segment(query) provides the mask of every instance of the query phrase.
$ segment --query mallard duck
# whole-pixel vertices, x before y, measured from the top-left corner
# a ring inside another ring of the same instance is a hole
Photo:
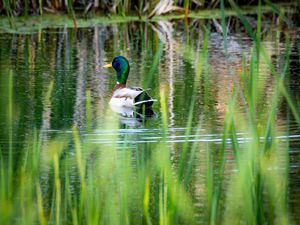
[[[110,105],[119,107],[140,108],[144,106],[146,108],[150,108],[155,100],[156,99],[152,99],[146,91],[139,87],[126,87],[127,80],[130,70],[129,62],[124,56],[118,56],[113,59],[113,62],[102,67],[106,68],[114,68],[116,72],[117,83],[113,89],[112,94],[110,101]]]

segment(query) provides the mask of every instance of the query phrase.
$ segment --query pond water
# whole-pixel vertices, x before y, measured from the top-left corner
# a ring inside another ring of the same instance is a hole
[[[82,141],[109,146],[117,142],[119,150],[136,149],[142,145],[151,152],[151,146],[162,139],[162,126],[161,92],[165,92],[168,118],[167,141],[170,148],[172,164],[177,167],[183,143],[187,141],[191,143],[198,142],[200,146],[209,146],[212,151],[217,151],[222,142],[223,124],[227,109],[236,84],[240,82],[243,65],[248,63],[253,47],[253,43],[246,33],[232,31],[228,33],[227,49],[228,55],[225,51],[222,34],[218,30],[215,21],[193,20],[188,25],[181,21],[164,21],[153,23],[124,23],[84,28],[50,28],[26,34],[0,33],[0,100],[3,104],[0,109],[0,146],[4,153],[8,147],[7,117],[8,91],[8,75],[13,74],[13,136],[14,154],[17,159],[29,134],[35,129],[43,129],[43,138],[47,139],[70,132],[74,124],[79,128]],[[152,106],[157,117],[144,121],[129,118],[120,118],[119,129],[107,128],[104,118],[108,114],[113,113],[109,106],[111,91],[116,83],[115,71],[101,67],[110,62],[116,55],[122,55],[128,58],[131,67],[128,82],[128,86],[139,86],[149,90],[149,94],[158,101]],[[297,211],[300,207],[300,129],[284,99],[279,103],[277,123],[278,130],[288,131],[275,137],[279,143],[288,143],[289,147],[289,210],[294,220],[300,220]],[[268,54],[272,56],[275,64],[280,62],[286,49],[285,35],[289,36],[291,52],[289,60],[289,89],[296,98],[300,96],[300,42],[299,27],[282,31],[274,25],[266,23],[263,27],[262,42]],[[199,182],[204,177],[196,176],[205,161],[200,150],[195,159],[189,189],[198,212],[199,222],[204,221],[201,217],[203,196]],[[208,37],[208,56],[205,62],[207,66],[203,72],[197,87],[191,131],[187,132],[187,127],[199,57],[203,50],[205,30],[209,30]],[[263,92],[267,95],[275,90],[273,77],[267,72],[257,79],[264,83]],[[228,147],[227,152],[226,177],[235,172],[232,148]],[[237,133],[239,143],[248,142],[245,133]],[[261,99],[261,108],[271,103]],[[53,84],[51,95],[47,101],[48,91]],[[237,105],[243,110],[242,99]],[[110,137],[115,134],[119,135],[117,139]],[[205,28],[204,24],[210,24],[210,28]],[[217,159],[213,164],[219,164]]]

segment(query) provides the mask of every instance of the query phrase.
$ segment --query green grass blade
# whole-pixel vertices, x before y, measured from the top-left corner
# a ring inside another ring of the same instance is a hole
[[[223,36],[223,40],[225,52],[226,56],[227,54],[227,31],[225,17],[225,13],[224,0],[222,0],[220,1],[221,17],[221,21]]]

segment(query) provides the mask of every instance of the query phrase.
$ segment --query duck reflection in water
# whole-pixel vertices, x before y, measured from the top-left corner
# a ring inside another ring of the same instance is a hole
[[[155,112],[152,108],[140,107],[136,108],[122,107],[110,104],[110,107],[112,111],[118,114],[119,118],[120,124],[128,127],[140,127],[148,120],[157,118],[157,114]]]

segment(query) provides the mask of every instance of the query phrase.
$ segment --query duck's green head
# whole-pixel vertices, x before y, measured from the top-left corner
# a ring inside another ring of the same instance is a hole
[[[108,64],[103,67],[106,68],[112,67],[116,70],[117,74],[117,82],[121,84],[126,84],[130,69],[129,63],[127,59],[125,57],[121,56],[118,56],[114,58],[111,64]]]

